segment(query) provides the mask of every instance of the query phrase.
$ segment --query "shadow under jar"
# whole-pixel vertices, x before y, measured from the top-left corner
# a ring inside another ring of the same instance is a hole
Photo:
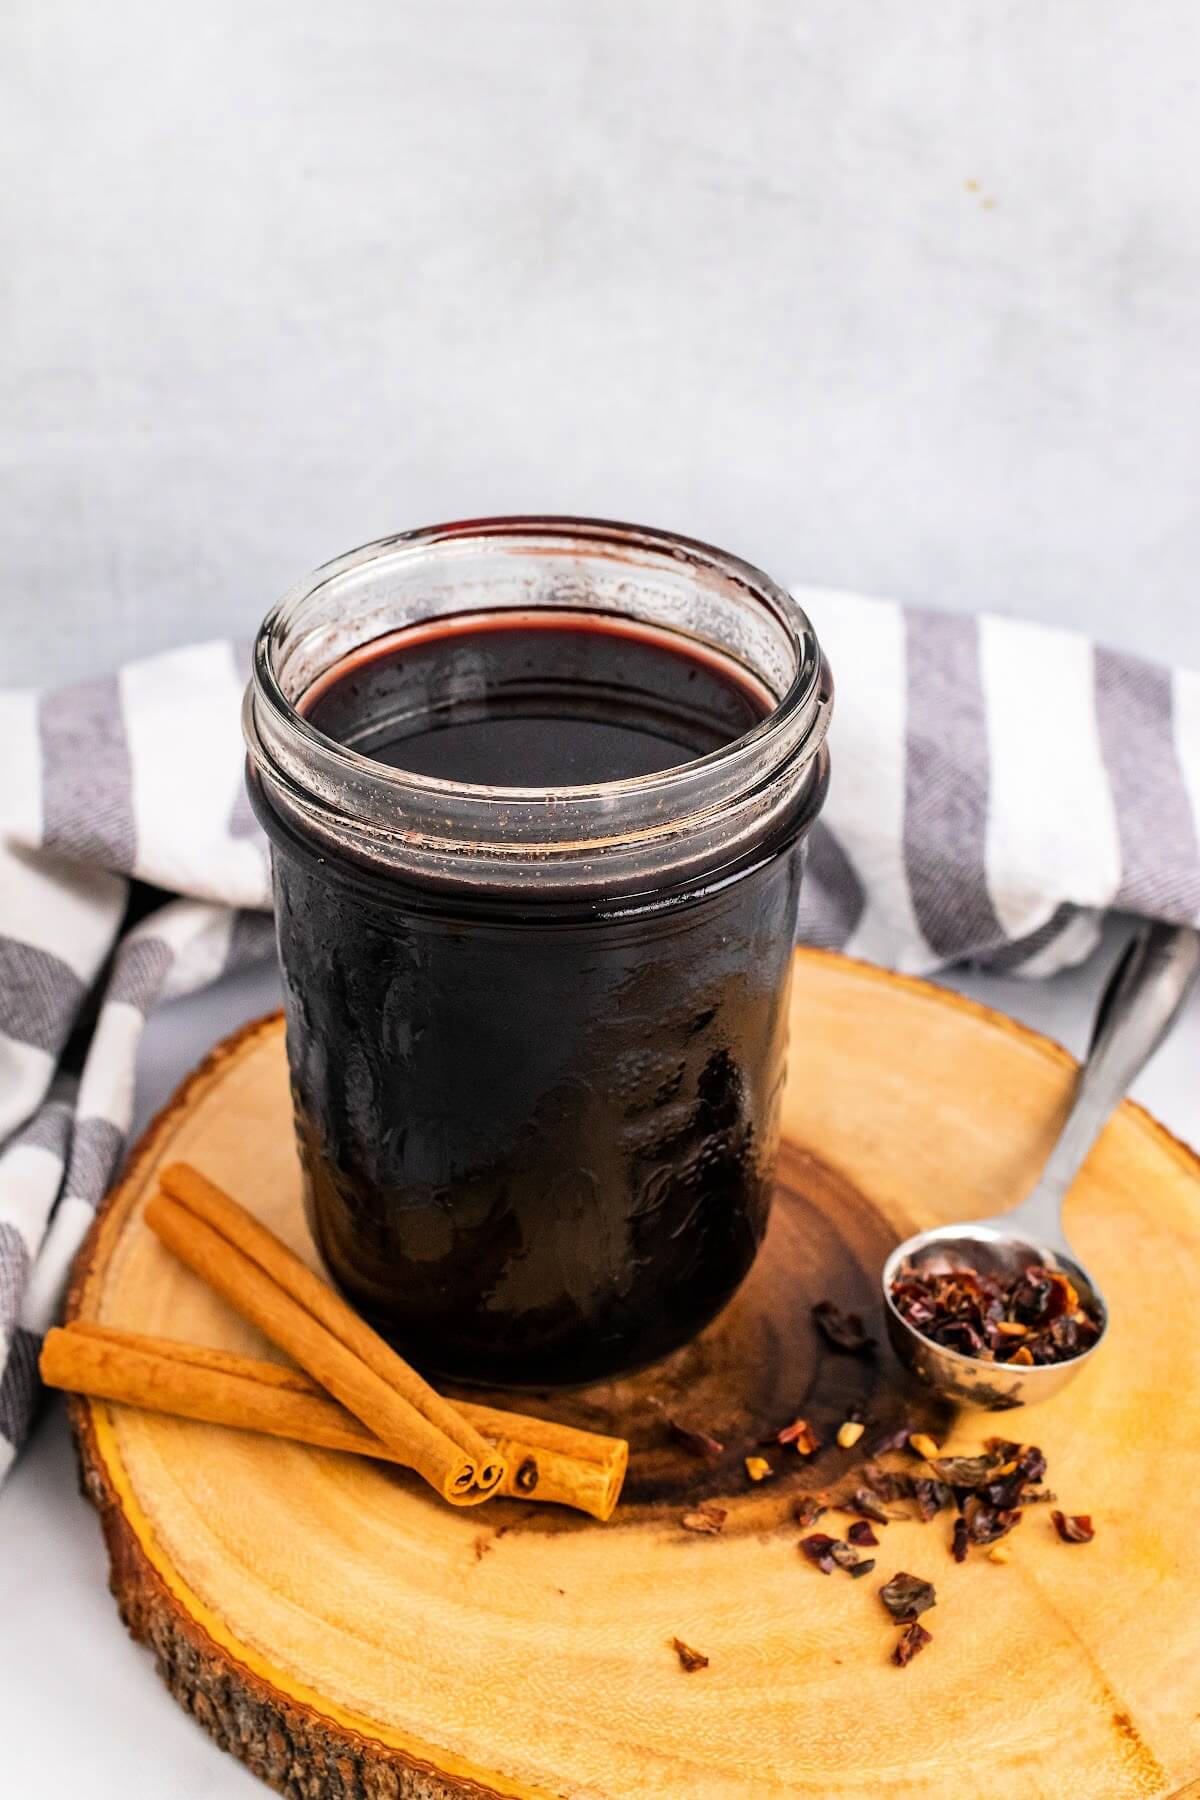
[[[788,595],[751,566],[702,544],[631,526],[569,518],[470,521],[384,539],[329,564],[275,607],[259,633],[245,713],[251,798],[270,838],[292,1087],[310,1223],[330,1273],[363,1314],[424,1370],[466,1382],[526,1386],[583,1383],[647,1364],[689,1339],[723,1307],[749,1270],[766,1227],[786,1046],[787,995],[803,839],[825,796],[830,680],[809,622]]]

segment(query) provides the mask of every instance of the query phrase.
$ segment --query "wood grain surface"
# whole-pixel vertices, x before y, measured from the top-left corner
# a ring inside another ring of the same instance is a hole
[[[829,1297],[873,1315],[878,1265],[895,1238],[939,1220],[994,1211],[1024,1194],[1062,1119],[1075,1065],[1050,1042],[941,990],[820,953],[798,953],[779,1191],[768,1240],[752,1275],[729,1310],[691,1346],[639,1377],[570,1394],[520,1398],[520,1407],[632,1439],[627,1495],[609,1526],[503,1500],[455,1513],[401,1470],[260,1437],[92,1402],[72,1402],[85,1489],[101,1511],[120,1611],[176,1697],[216,1739],[284,1794],[315,1797],[559,1796],[577,1800],[727,1800],[744,1795],[955,1800],[971,1792],[1106,1800],[1187,1795],[1200,1777],[1200,1540],[1189,1507],[1200,1473],[1200,1170],[1194,1157],[1134,1105],[1123,1106],[1089,1160],[1070,1202],[1069,1231],[1111,1300],[1111,1342],[1060,1399],[996,1422],[951,1419],[904,1388],[888,1356],[835,1356],[812,1331],[810,1304]],[[72,1289],[72,1315],[267,1357],[271,1348],[157,1244],[140,1219],[159,1165],[184,1158],[230,1189],[308,1260],[280,1021],[269,1018],[218,1047],[147,1134],[96,1224]],[[979,1553],[953,1564],[946,1521],[889,1523],[869,1578],[824,1577],[797,1553],[796,1494],[849,1480],[863,1447],[908,1411],[917,1426],[966,1450],[995,1428],[1041,1443],[1062,1505],[1096,1518],[1094,1544],[1061,1545],[1044,1508],[1030,1508],[1002,1568]],[[905,1671],[888,1662],[894,1636],[876,1587],[899,1568],[934,1580],[933,1644]],[[756,1441],[801,1413],[827,1442],[811,1460]],[[681,1512],[707,1498],[729,1510],[719,1537],[681,1530]],[[726,1445],[712,1463],[696,1456],[668,1428],[670,1413]],[[857,1451],[836,1448],[836,1425],[857,1408],[870,1423]],[[675,1636],[709,1656],[709,1667],[687,1675],[670,1645]],[[758,1486],[745,1477],[744,1455],[764,1453],[777,1472]]]

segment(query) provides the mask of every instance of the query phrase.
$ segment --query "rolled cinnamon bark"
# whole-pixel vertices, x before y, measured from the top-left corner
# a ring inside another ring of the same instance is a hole
[[[161,1189],[257,1264],[289,1295],[381,1380],[464,1452],[475,1466],[477,1483],[486,1493],[498,1485],[501,1475],[492,1446],[338,1295],[241,1204],[188,1164],[171,1164],[159,1172]],[[320,1370],[309,1370],[320,1380]]]
[[[420,1473],[443,1498],[455,1505],[473,1505],[487,1498],[502,1474],[493,1448],[487,1445],[479,1462],[393,1388],[249,1256],[219,1232],[172,1199],[158,1193],[147,1205],[144,1219],[162,1242],[203,1280],[296,1361],[393,1451],[397,1459]],[[489,1489],[479,1481],[480,1462],[485,1461],[497,1474]]]
[[[74,1321],[68,1328],[52,1330],[43,1342],[41,1374],[49,1386],[121,1403],[395,1462],[405,1460],[301,1372],[224,1351],[138,1334],[88,1321]],[[503,1451],[509,1466],[497,1492],[516,1498],[569,1506],[603,1521],[611,1516],[620,1493],[629,1451],[624,1441],[535,1418],[463,1402],[464,1414]]]

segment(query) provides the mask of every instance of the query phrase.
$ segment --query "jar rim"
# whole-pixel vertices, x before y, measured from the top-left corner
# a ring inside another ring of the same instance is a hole
[[[377,539],[327,562],[290,589],[268,613],[257,635],[243,718],[251,763],[274,779],[310,817],[345,814],[336,794],[348,790],[364,811],[355,823],[376,841],[391,833],[411,846],[435,842],[441,850],[486,850],[503,859],[521,849],[559,858],[591,854],[608,842],[631,843],[673,836],[723,802],[760,786],[787,764],[792,782],[813,767],[825,737],[832,696],[828,671],[810,620],[790,594],[756,566],[713,545],[674,533],[610,520],[569,516],[501,515],[418,528]],[[765,609],[790,645],[795,665],[791,680],[765,716],[746,733],[696,758],[658,772],[610,781],[532,788],[453,781],[386,765],[329,737],[313,725],[286,691],[279,664],[298,611],[321,595],[353,590],[357,581],[470,550],[552,557],[574,550],[591,561],[643,559],[644,568],[694,569],[698,584],[720,585]]]

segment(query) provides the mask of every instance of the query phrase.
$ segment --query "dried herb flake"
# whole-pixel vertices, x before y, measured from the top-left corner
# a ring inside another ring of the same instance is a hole
[[[723,1455],[725,1447],[723,1443],[704,1431],[687,1425],[668,1413],[663,1416],[672,1436],[694,1455],[706,1461],[715,1461]]]
[[[814,1496],[804,1494],[795,1502],[793,1513],[796,1522],[803,1530],[812,1525],[827,1511],[826,1505]]]
[[[863,1470],[863,1483],[882,1501],[893,1501],[908,1497],[912,1494],[913,1480],[906,1472],[880,1469],[875,1463],[867,1463]]]
[[[953,1488],[975,1489],[989,1479],[997,1465],[989,1455],[940,1457],[931,1462],[937,1478]]]
[[[912,1496],[916,1503],[922,1522],[929,1522],[941,1511],[955,1503],[953,1489],[944,1481],[914,1477],[912,1484]]]
[[[845,1509],[859,1513],[864,1517],[880,1524],[888,1523],[889,1515],[876,1494],[866,1487],[858,1487],[845,1504]]]
[[[858,1355],[867,1354],[874,1349],[876,1340],[867,1333],[861,1316],[857,1313],[845,1311],[831,1301],[826,1300],[812,1306],[812,1317],[819,1331],[830,1348],[843,1354]]]
[[[970,1541],[982,1545],[992,1544],[1008,1534],[1020,1521],[1023,1515],[1019,1508],[1001,1509],[989,1506],[978,1495],[972,1495],[967,1498],[964,1508],[964,1516]]]
[[[897,1666],[904,1667],[932,1640],[932,1634],[918,1623],[912,1622],[904,1631],[893,1650],[891,1659]]]
[[[832,1574],[835,1564],[832,1548],[840,1541],[822,1533],[815,1533],[799,1541],[800,1551],[825,1574]]]
[[[992,1275],[965,1265],[915,1265],[910,1261],[902,1266],[890,1288],[891,1301],[903,1319],[932,1342],[975,1359],[1013,1366],[1047,1365],[1070,1360],[1084,1353],[1097,1341],[1103,1324],[1097,1306],[1083,1300],[1065,1275],[1033,1263],[1015,1276]]]
[[[705,1502],[681,1516],[680,1523],[683,1529],[696,1533],[716,1535],[721,1532],[728,1515],[727,1509],[722,1508],[711,1502]]]
[[[672,1640],[672,1645],[678,1657],[681,1666],[685,1672],[691,1673],[708,1667],[710,1660],[708,1656],[692,1648],[679,1638],[675,1636]]]
[[[814,1454],[820,1447],[820,1440],[807,1420],[798,1417],[790,1424],[779,1431],[774,1440],[781,1445],[793,1444],[798,1454],[807,1456]]]
[[[903,1448],[907,1443],[913,1431],[912,1421],[907,1419],[886,1431],[871,1445],[871,1456],[876,1457]]]
[[[1076,1544],[1091,1542],[1095,1535],[1095,1529],[1090,1515],[1067,1515],[1056,1509],[1051,1515],[1059,1536],[1064,1542]]]
[[[909,1623],[915,1621],[921,1613],[936,1604],[936,1593],[933,1583],[905,1572],[899,1572],[879,1590],[881,1601],[897,1623]]]

